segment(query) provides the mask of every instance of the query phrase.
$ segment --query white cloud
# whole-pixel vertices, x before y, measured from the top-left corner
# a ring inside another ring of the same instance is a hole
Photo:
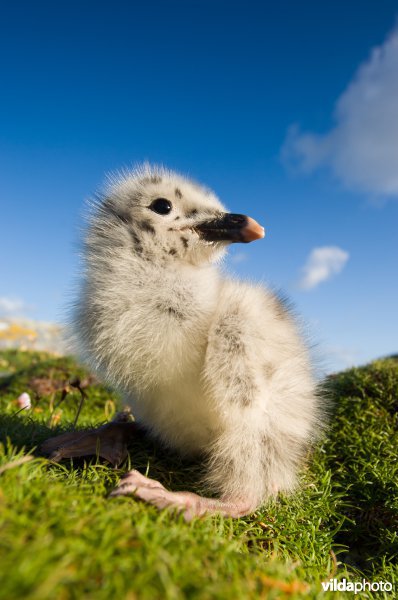
[[[324,359],[327,364],[329,372],[337,371],[361,364],[363,361],[360,350],[358,348],[339,346],[329,346],[324,349]]]
[[[322,282],[341,272],[345,265],[349,257],[349,253],[336,246],[324,246],[324,247],[313,248],[302,270],[303,274],[299,282],[299,287],[304,290],[312,290]]]
[[[373,49],[368,60],[359,67],[354,77],[336,103],[334,114],[335,126],[326,134],[317,134],[310,132],[301,132],[297,125],[290,128],[282,150],[282,157],[289,165],[298,167],[302,172],[310,173],[318,167],[327,166],[347,187],[378,196],[398,196],[398,26],[382,45]]]
[[[235,264],[240,264],[246,261],[248,257],[248,255],[244,252],[238,252],[232,255],[231,256],[231,262]]]
[[[17,314],[24,312],[27,308],[26,304],[20,299],[16,298],[4,297],[0,297],[0,313],[11,314]]]

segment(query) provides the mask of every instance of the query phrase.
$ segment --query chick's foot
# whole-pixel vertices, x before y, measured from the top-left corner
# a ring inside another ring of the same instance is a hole
[[[239,500],[235,501],[226,501],[203,497],[191,492],[173,492],[168,490],[159,482],[143,475],[136,470],[132,470],[125,474],[118,485],[110,494],[111,497],[127,495],[131,494],[155,506],[159,509],[169,508],[182,512],[186,521],[190,521],[194,517],[198,517],[208,514],[221,514],[224,516],[241,517],[246,515],[253,511],[253,504],[246,501]]]
[[[40,449],[42,453],[48,456],[51,461],[58,462],[65,458],[71,458],[89,456],[91,455],[98,456],[106,460],[115,467],[119,466],[127,457],[127,445],[130,438],[139,431],[139,426],[133,422],[123,422],[113,421],[98,428],[84,431],[65,433],[47,440],[41,445]]]

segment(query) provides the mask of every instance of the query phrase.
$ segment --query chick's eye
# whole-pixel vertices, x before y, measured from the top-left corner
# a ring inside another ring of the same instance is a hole
[[[152,210],[157,213],[161,215],[165,215],[170,213],[172,209],[172,203],[168,200],[164,198],[158,198],[151,203],[150,208]]]

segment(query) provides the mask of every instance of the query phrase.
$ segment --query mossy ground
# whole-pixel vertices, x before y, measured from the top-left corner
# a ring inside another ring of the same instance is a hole
[[[0,429],[0,598],[11,599],[164,599],[329,598],[350,597],[349,593],[323,592],[321,582],[331,578],[391,582],[397,590],[398,534],[397,454],[398,362],[391,358],[330,377],[325,386],[335,405],[328,436],[316,449],[301,477],[303,483],[297,493],[268,505],[249,517],[232,521],[218,516],[197,519],[187,524],[180,515],[158,511],[132,498],[107,499],[108,493],[131,464],[173,489],[195,489],[201,465],[185,464],[148,442],[132,441],[128,463],[117,471],[95,459],[52,464],[38,455],[37,448],[44,439],[72,427],[80,401],[80,392],[68,382],[78,379],[85,382],[87,398],[78,420],[78,428],[98,425],[110,419],[120,403],[114,393],[91,378],[70,358],[55,358],[43,353],[9,351],[0,352]],[[20,411],[15,400],[24,391],[31,393],[33,409]],[[374,597],[369,591],[358,598]],[[33,458],[25,462],[20,459],[28,455]],[[394,597],[394,591],[383,597]]]

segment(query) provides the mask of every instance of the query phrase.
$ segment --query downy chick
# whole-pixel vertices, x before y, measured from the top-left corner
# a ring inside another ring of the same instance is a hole
[[[231,243],[252,241],[264,237],[264,228],[246,216],[227,213],[215,194],[206,188],[174,172],[148,165],[113,179],[92,210],[85,242],[85,272],[73,320],[80,355],[91,368],[123,394],[137,421],[166,446],[188,457],[197,456],[206,461],[207,473],[205,484],[220,497],[212,500],[195,494],[168,491],[159,483],[133,470],[123,478],[112,495],[133,494],[161,508],[171,506],[183,511],[187,519],[211,511],[237,517],[250,513],[271,496],[294,487],[299,464],[319,429],[320,411],[307,351],[289,311],[274,294],[263,287],[222,277],[217,264]]]

